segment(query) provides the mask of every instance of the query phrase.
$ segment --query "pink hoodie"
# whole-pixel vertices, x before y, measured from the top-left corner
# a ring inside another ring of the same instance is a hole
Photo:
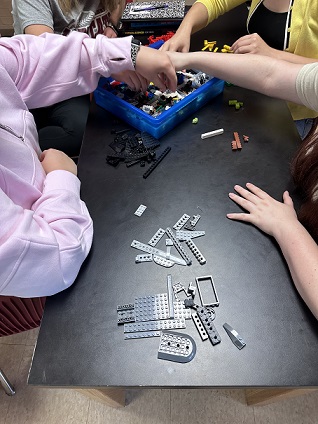
[[[41,36],[21,35],[10,38],[0,38],[0,234],[0,294],[27,297],[51,295],[67,288],[74,282],[79,270],[91,247],[93,232],[92,221],[85,204],[80,198],[80,182],[77,177],[68,171],[56,170],[46,175],[39,160],[40,151],[37,132],[33,117],[27,109],[46,106],[68,98],[92,92],[96,88],[99,75],[107,76],[126,70],[133,70],[130,54],[131,38],[109,39],[100,35],[94,40],[84,34],[73,32],[67,37],[54,34],[45,34]]]

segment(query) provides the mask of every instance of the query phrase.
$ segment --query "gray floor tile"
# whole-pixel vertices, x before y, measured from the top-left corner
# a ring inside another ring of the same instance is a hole
[[[24,349],[24,345],[12,345],[0,344],[0,367],[7,377],[12,385],[16,387],[19,371],[20,364],[23,356]],[[0,385],[0,424],[4,424],[8,413],[10,403],[14,400],[15,396],[13,397],[6,395],[4,391]]]
[[[20,345],[24,345],[27,339],[28,335],[28,331],[26,331],[8,336],[4,336],[0,337],[0,345],[3,344],[9,344],[13,345],[15,344]]]
[[[279,402],[263,406],[254,406],[255,420],[256,424],[318,424],[318,391],[309,394],[285,400]]]
[[[95,401],[91,401],[91,404],[87,424],[124,424],[170,424],[170,390],[151,389],[145,390],[138,389],[140,390],[127,390],[126,395],[126,404],[125,408],[114,409]]]
[[[78,424],[86,424],[89,405],[89,399],[72,390],[62,389],[49,389],[32,387],[27,385],[27,377],[31,361],[33,350],[33,346],[25,346],[24,352],[16,384],[16,394],[11,400],[9,406],[5,424]]]
[[[244,390],[229,390],[207,389],[192,389],[188,390],[184,389],[182,390],[171,390],[171,424],[182,424],[186,422],[192,423],[209,424],[232,424],[236,423],[243,424],[255,424],[253,408],[245,406],[245,395]]]
[[[35,346],[38,337],[39,331],[39,327],[34,329],[33,329],[26,332],[26,339],[25,344],[31,346]]]

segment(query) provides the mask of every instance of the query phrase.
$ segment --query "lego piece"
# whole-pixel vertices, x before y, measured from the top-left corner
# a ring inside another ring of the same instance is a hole
[[[141,216],[145,210],[146,210],[147,206],[141,204],[137,209],[134,214],[137,216]]]
[[[166,268],[172,267],[175,263],[175,262],[167,258],[166,259],[156,255],[153,255],[153,261],[157,264],[161,266],[168,267]]]
[[[167,292],[162,294],[152,295],[140,297],[135,298],[134,306],[135,314],[135,322],[169,319],[169,312]]]
[[[176,283],[172,286],[174,295],[175,295],[175,299],[179,300],[178,296],[176,295],[179,293],[183,291],[187,297],[188,295],[188,294],[184,286],[179,282]]]
[[[183,363],[190,362],[194,357],[196,353],[196,346],[195,342],[192,337],[186,334],[176,332],[172,331],[164,330],[161,335],[160,343],[158,353],[158,359],[162,359],[167,360]]]
[[[219,130],[215,130],[207,133],[201,134],[201,139],[205,139],[211,137],[222,134],[224,133],[224,129],[217,129]]]
[[[219,306],[219,301],[215,287],[212,275],[207,276],[197,277],[196,276],[196,281],[202,306],[210,306],[212,307]],[[209,298],[208,301],[203,301],[206,300],[207,295],[210,295],[211,291],[209,288],[211,286],[213,299]],[[203,284],[205,287],[205,299],[203,299]]]
[[[190,222],[191,225],[194,226],[195,226],[201,217],[201,215],[197,214],[199,215],[194,215],[192,220]]]
[[[171,228],[167,227],[166,230],[167,235],[169,236],[173,243],[175,247],[181,256],[185,261],[187,265],[191,265],[192,261],[183,247],[172,232]]]
[[[156,337],[160,337],[161,335],[161,331],[152,331],[148,332],[144,331],[144,332],[126,333],[124,334],[124,338],[125,340],[132,339],[145,338]]]
[[[169,312],[169,316],[170,318],[174,318],[173,298],[174,295],[173,294],[172,282],[172,278],[171,274],[168,274],[167,277],[167,290],[168,300]]]
[[[202,254],[198,248],[192,240],[193,239],[189,239],[185,241],[185,242],[198,261],[198,262],[202,265],[206,263],[206,259],[205,258]]]
[[[153,331],[167,329],[182,329],[186,328],[185,319],[168,319],[166,320],[158,320],[143,322],[138,322],[134,323],[124,324],[124,332],[127,333],[145,331]]]
[[[181,300],[177,300],[173,302],[174,312],[174,318],[177,319],[182,319],[180,318],[187,319],[191,319],[191,310],[185,306],[185,300],[191,300],[189,299],[185,299],[183,303]]]
[[[204,47],[200,50],[204,51],[208,49],[211,53],[216,43],[216,41],[212,41],[204,40]]]
[[[173,229],[177,230],[181,229],[184,224],[190,219],[190,216],[186,214],[183,214],[181,218],[173,225]]]
[[[117,312],[117,323],[119,324],[123,324],[131,322],[135,322],[135,316],[133,308],[132,310],[128,310],[120,311]]]
[[[159,241],[165,233],[165,232],[166,231],[161,228],[159,228],[159,229],[149,241],[148,243],[149,245],[154,247]]]
[[[147,245],[136,240],[133,240],[131,244],[131,248],[132,247],[150,254],[153,254],[165,259],[166,259],[166,253],[163,251],[154,247]],[[171,254],[169,260],[171,260],[177,264],[185,266],[186,262],[182,259]]]
[[[192,315],[192,319],[201,337],[202,341],[203,341],[207,340],[209,336],[208,335],[196,311]]]
[[[169,261],[171,252],[171,248],[173,245],[173,243],[171,239],[166,239],[166,259],[168,259]]]
[[[151,254],[139,254],[141,255],[137,255],[135,259],[135,263],[151,262],[153,259],[153,255]]]
[[[192,282],[190,282],[188,288],[188,290],[187,290],[190,296],[192,296],[192,300],[195,296],[196,288],[193,284],[192,286]]]
[[[129,322],[133,322],[135,321],[134,304],[124,304],[126,305],[121,305],[117,306],[117,323],[119,324],[123,324]]]
[[[170,151],[171,149],[171,147],[167,147],[153,163],[143,175],[143,178],[147,178],[159,164]]]
[[[196,309],[197,304],[196,306],[193,299],[194,298],[189,298],[191,299],[186,299],[184,300],[184,304],[185,308],[191,308]]]
[[[134,304],[130,303],[131,304],[118,305],[117,307],[117,311],[121,311],[126,310],[134,309]]]
[[[193,231],[181,230],[177,230],[176,233],[176,238],[180,241],[184,241],[190,239],[196,238],[205,235],[205,231]]]
[[[234,135],[234,139],[236,143],[237,149],[242,149],[242,146],[238,132],[234,132],[233,135]]]
[[[215,313],[213,309],[209,309],[204,307],[197,310],[197,313],[201,321],[203,326],[207,333],[212,345],[215,345],[221,342],[221,338],[219,334],[214,325],[213,321],[215,317]]]
[[[246,345],[245,341],[242,338],[237,332],[237,331],[232,328],[229,324],[225,323],[224,322],[223,326],[230,338],[234,345],[240,350]]]

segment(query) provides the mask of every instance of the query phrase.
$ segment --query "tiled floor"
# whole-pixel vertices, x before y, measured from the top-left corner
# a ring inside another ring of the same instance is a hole
[[[126,408],[114,409],[88,398],[83,395],[71,390],[61,389],[46,389],[27,386],[26,382],[35,342],[38,334],[37,330],[32,330],[27,332],[7,337],[0,338],[0,366],[10,379],[16,390],[16,395],[12,397],[7,396],[0,387],[0,424],[126,424],[236,424],[318,424],[318,391],[304,396],[286,400],[266,406],[250,407],[245,404],[244,390],[186,390],[180,389],[168,390],[127,390]]]

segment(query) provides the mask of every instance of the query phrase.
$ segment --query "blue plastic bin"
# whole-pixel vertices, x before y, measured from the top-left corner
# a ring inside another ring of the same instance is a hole
[[[98,86],[94,93],[95,100],[98,105],[109,111],[132,126],[141,131],[145,131],[158,139],[171,130],[177,125],[202,107],[213,98],[223,92],[224,86],[224,81],[216,78],[212,78],[201,86],[189,94],[169,109],[162,112],[159,116],[155,117],[149,115],[145,112],[113,94],[104,87],[108,86],[107,82],[113,80],[102,77],[99,82]]]

